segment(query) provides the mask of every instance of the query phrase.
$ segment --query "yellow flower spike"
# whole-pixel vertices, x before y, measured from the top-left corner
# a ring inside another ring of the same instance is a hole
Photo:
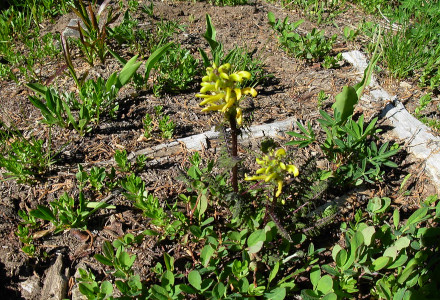
[[[275,153],[275,156],[279,158],[282,156],[285,156],[286,154],[285,150],[282,148],[278,149]]]
[[[282,170],[286,170],[286,165],[282,162],[280,162],[279,165]]]
[[[270,175],[266,176],[265,180],[264,178],[265,182],[268,182],[273,179],[277,176],[277,173],[275,172],[271,173]]]
[[[256,162],[260,165],[264,164],[264,160],[262,160],[258,158],[256,158]]]
[[[247,71],[240,71],[236,73],[242,77],[242,78],[249,79],[251,78],[251,73]]]
[[[259,180],[264,179],[265,176],[264,175],[256,176],[247,176],[247,173],[245,176],[245,180],[249,181],[254,180]]]
[[[213,111],[219,111],[223,108],[224,104],[220,105],[212,105],[202,109],[202,112]]]
[[[241,89],[239,88],[235,88],[234,91],[236,95],[236,100],[239,101],[242,95]]]
[[[202,79],[202,84],[209,81],[209,75],[205,75]]]
[[[226,88],[225,103],[226,101],[224,108],[223,106],[222,112],[226,112],[234,103],[236,98],[231,95],[231,88],[227,87]]]
[[[279,197],[282,191],[283,185],[283,180],[278,180],[277,182],[278,188],[275,196],[278,197]]]
[[[227,80],[229,80],[229,75],[228,74],[224,72],[220,72],[219,76],[224,79]]]
[[[239,106],[237,109],[236,107],[236,120],[238,125],[241,125],[242,123],[242,110]]]
[[[223,93],[219,93],[221,94],[213,95],[209,95],[209,97],[204,100],[200,103],[198,104],[201,106],[206,105],[206,104],[211,102],[215,102],[221,99],[225,96]]]
[[[194,96],[201,98],[208,98],[212,96],[213,95],[205,94],[197,94]]]
[[[257,170],[256,173],[256,174],[260,174],[265,173],[266,168],[261,168]]]
[[[299,171],[297,167],[294,165],[287,165],[287,172],[288,172],[294,175],[295,177],[299,175]]]
[[[217,76],[216,74],[212,72],[213,73],[211,73],[208,75],[209,77],[208,81],[215,82],[217,80]]]
[[[243,89],[242,88],[242,93],[246,95],[251,94],[252,97],[256,97],[257,95],[257,91],[253,88],[248,87]]]
[[[215,83],[215,90],[218,90],[221,85],[221,79],[217,79],[217,81]]]
[[[266,174],[270,173],[273,169],[273,167],[272,166],[268,166],[266,169],[265,174]]]
[[[224,64],[218,68],[219,72],[225,72],[224,70],[226,70],[226,72],[229,71],[231,67],[230,63],[225,63],[227,64]]]
[[[205,93],[209,91],[214,91],[216,90],[214,85],[210,84],[210,85],[203,86],[200,90],[200,93],[204,94]]]
[[[235,73],[234,73],[230,75],[229,74],[229,79],[236,82],[242,82],[242,78],[239,74]]]

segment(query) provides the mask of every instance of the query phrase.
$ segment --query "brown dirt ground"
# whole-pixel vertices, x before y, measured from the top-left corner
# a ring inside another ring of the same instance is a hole
[[[31,186],[17,184],[13,181],[2,181],[0,188],[0,238],[2,242],[0,249],[0,287],[13,299],[39,299],[37,295],[27,295],[19,284],[31,276],[43,277],[51,259],[29,258],[20,250],[21,246],[15,232],[20,221],[17,213],[19,209],[27,210],[48,202],[64,193],[77,194],[75,176],[78,162],[90,166],[96,163],[110,160],[117,149],[125,149],[130,152],[161,144],[164,140],[137,141],[142,132],[142,117],[156,105],[163,105],[165,111],[177,125],[175,139],[210,130],[216,123],[219,117],[201,113],[194,95],[198,89],[196,82],[193,89],[187,93],[156,98],[149,92],[136,93],[132,87],[123,90],[120,97],[120,114],[116,120],[106,120],[90,135],[83,137],[66,130],[53,129],[51,133],[53,142],[56,147],[67,143],[62,153],[64,159],[52,166],[50,173],[43,181]],[[288,56],[279,46],[276,35],[267,23],[267,13],[272,10],[278,18],[289,17],[292,22],[306,17],[299,11],[285,9],[281,5],[258,0],[249,5],[234,7],[217,7],[204,2],[174,1],[154,1],[155,19],[175,20],[186,26],[184,31],[173,37],[199,59],[198,47],[207,50],[207,44],[202,37],[205,30],[205,14],[210,14],[217,31],[218,40],[223,42],[227,51],[236,45],[246,47],[265,62],[265,71],[274,75],[274,79],[257,88],[259,95],[247,103],[253,114],[253,124],[267,123],[293,116],[302,121],[312,120],[318,118],[317,95],[322,89],[330,96],[323,107],[328,109],[344,85],[355,83],[359,75],[352,66],[345,64],[339,69],[330,70],[322,68],[319,63],[309,64]],[[119,206],[111,215],[101,213],[88,226],[94,238],[94,245],[83,242],[80,235],[71,231],[37,240],[38,247],[47,252],[49,258],[58,253],[64,253],[72,275],[80,261],[101,272],[103,268],[94,262],[93,254],[99,253],[102,241],[130,232],[138,232],[146,228],[146,221],[135,211],[128,209],[128,202],[120,195],[111,201]],[[419,197],[436,191],[423,173],[413,177],[407,188],[412,191],[409,197],[397,193],[402,178],[409,172],[416,172],[420,162],[414,162],[403,153],[397,159],[403,166],[391,176],[388,182],[367,190],[351,192],[351,203],[347,207],[346,218],[363,202],[357,202],[361,197],[376,195],[392,197],[395,205],[411,208],[417,206]],[[40,138],[48,138],[48,128],[40,123],[40,114],[30,103],[28,99],[30,92],[24,85],[2,81],[0,85],[1,94],[0,103],[2,120],[8,124],[14,124],[27,135],[34,135]],[[160,197],[175,197],[184,186],[175,180],[178,170],[187,160],[187,153],[183,153],[169,158],[167,163],[153,166],[139,174],[147,183],[148,189]],[[345,26],[355,26],[364,19],[374,20],[355,7],[351,7],[328,24],[320,26],[328,36],[337,33],[338,37],[338,47],[345,50],[364,49],[366,38],[360,37],[354,43],[344,44],[342,31]],[[413,81],[402,85],[382,72],[379,76],[379,83],[392,95],[398,95],[411,110],[417,105],[418,98],[424,93]],[[136,267],[140,275],[148,274],[152,261],[161,257],[164,251],[171,251],[171,245],[159,243],[153,239],[147,239],[132,251],[138,255]],[[89,73],[107,75],[120,68],[116,61],[109,59],[105,66],[97,66]],[[61,31],[73,15],[62,16],[55,24],[46,24],[45,30],[53,32]],[[62,62],[51,61],[41,66],[41,78],[49,78]],[[381,103],[373,110],[356,112],[365,114],[368,120],[377,115],[387,103]],[[67,89],[73,86],[72,80],[60,76],[54,83]],[[315,26],[313,22],[306,21],[300,26],[301,30],[309,30]],[[77,57],[75,61],[78,70],[84,70],[88,66]],[[183,250],[174,249],[177,260],[187,256]],[[207,149],[204,156],[213,156],[215,151]],[[147,15],[140,13],[135,17],[147,19]],[[247,149],[241,149],[242,154],[247,153]]]

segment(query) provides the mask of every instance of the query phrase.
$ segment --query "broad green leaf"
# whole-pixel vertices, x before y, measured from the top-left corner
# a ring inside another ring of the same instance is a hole
[[[112,266],[114,265],[112,261],[113,260],[111,260],[104,256],[100,254],[95,254],[94,257],[97,261],[103,264],[108,266]]]
[[[39,94],[44,96],[48,90],[48,88],[47,87],[42,85],[38,83],[28,83],[25,85],[35,92],[39,93]]]
[[[310,272],[310,279],[312,284],[314,288],[315,291],[316,289],[318,284],[321,278],[321,270],[319,266],[313,266]]]
[[[375,227],[373,226],[368,226],[362,230],[362,233],[364,237],[364,242],[366,246],[369,246],[371,244],[373,235],[374,235],[375,231]]]
[[[405,231],[410,225],[415,224],[422,220],[426,215],[429,210],[429,208],[427,207],[422,207],[415,211],[408,219],[405,226],[403,231]]]
[[[315,291],[308,289],[304,290],[301,290],[301,298],[305,300],[320,300],[321,298]]]
[[[151,290],[152,292],[152,293],[157,300],[169,300],[170,298],[168,293],[165,288],[162,287],[158,285],[153,285]]]
[[[410,241],[411,242],[409,238],[405,236],[404,236],[400,238],[394,243],[394,245],[397,249],[399,251],[404,248],[406,248],[410,245]]]
[[[198,203],[197,208],[199,216],[199,218],[203,215],[206,210],[208,206],[208,197],[207,199],[206,194],[202,194]]]
[[[165,252],[164,255],[164,260],[166,268],[169,271],[174,271],[174,257],[169,255],[169,254]]]
[[[399,267],[406,263],[407,259],[408,261],[408,256],[404,254],[401,254],[393,263],[387,266],[387,269],[391,269]]]
[[[335,98],[335,102],[333,106],[333,110],[334,109],[341,113],[341,120],[344,122],[353,114],[355,105],[358,103],[358,97],[356,91],[353,87],[349,86],[344,86],[342,92],[338,94]]]
[[[278,260],[272,269],[269,275],[268,280],[268,284],[270,284],[270,283],[276,276],[279,270],[280,264],[280,263]]]
[[[331,276],[329,275],[324,275],[319,281],[317,286],[317,290],[321,292],[322,294],[326,294],[332,291],[333,289],[333,280]]]
[[[118,78],[117,87],[119,89],[123,86],[128,83],[133,76],[141,65],[141,62],[136,62],[136,60],[138,56],[136,55],[128,61],[123,68],[119,74]]]
[[[280,300],[285,299],[286,295],[286,289],[283,287],[279,287],[267,292],[263,295],[264,299],[276,300]]]
[[[147,60],[145,66],[146,71],[145,72],[145,77],[144,79],[146,83],[148,79],[151,71],[151,70],[159,59],[163,56],[166,51],[170,48],[173,43],[171,42],[159,48],[152,53]]]
[[[203,248],[200,255],[200,259],[203,266],[206,267],[208,266],[211,258],[215,251],[210,244],[208,244],[203,247]]]
[[[251,253],[256,253],[261,250],[262,247],[266,238],[266,234],[264,230],[257,230],[250,235],[247,241],[248,248],[248,252]]]
[[[191,285],[198,290],[201,290],[202,279],[200,273],[196,270],[192,270],[188,275],[188,280]]]
[[[358,248],[362,245],[363,241],[363,236],[361,232],[356,232],[352,239],[350,241],[350,254],[346,262],[342,268],[344,270],[346,270],[351,267],[351,266],[357,257],[356,252]]]
[[[110,296],[108,295],[112,295],[113,291],[113,287],[111,283],[108,281],[103,281],[101,284],[101,292],[105,293],[105,295]]]
[[[400,214],[398,209],[395,209],[393,213],[393,224],[395,229],[397,229],[399,225],[400,219]],[[411,175],[410,173],[409,175]]]
[[[336,257],[339,252],[340,250],[341,252],[342,247],[338,244],[337,244],[333,247],[332,252],[332,257],[334,261],[336,261]]]
[[[38,204],[37,209],[30,211],[30,215],[37,218],[48,221],[52,221],[56,220],[56,218],[52,211],[47,207],[40,205],[39,206]]]
[[[175,279],[174,275],[171,271],[167,270],[162,274],[161,279],[161,283],[162,287],[167,288],[165,289],[170,290],[174,285]]]
[[[391,246],[389,247],[384,251],[383,256],[386,256],[392,258],[392,260],[395,260],[397,258],[398,250],[396,246]]]
[[[382,256],[373,261],[372,266],[374,271],[378,271],[385,267],[389,262],[390,262],[391,258],[386,256]]]
[[[321,300],[337,300],[338,298],[336,294],[332,292],[333,293],[329,293],[327,294],[323,297],[322,298]]]
[[[347,259],[347,254],[348,254],[346,250],[344,249],[341,250],[341,251],[337,253],[335,263],[336,261],[337,266],[341,267],[346,263]]]
[[[222,282],[218,282],[213,289],[213,291],[212,291],[214,299],[219,299],[223,298],[226,291],[226,287],[225,286]]]

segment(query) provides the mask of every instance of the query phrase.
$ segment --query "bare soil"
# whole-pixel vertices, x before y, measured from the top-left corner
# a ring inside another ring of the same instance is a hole
[[[100,252],[100,246],[104,240],[112,240],[128,232],[137,233],[151,227],[146,220],[120,193],[109,202],[116,205],[118,209],[99,213],[89,222],[90,238],[87,233],[70,230],[61,234],[45,236],[35,240],[39,253],[45,252],[47,256],[27,257],[21,250],[22,246],[15,233],[21,221],[17,214],[18,210],[28,211],[40,204],[46,204],[66,192],[73,196],[78,194],[75,176],[78,164],[84,164],[85,169],[100,163],[109,168],[116,149],[125,149],[129,153],[166,142],[160,138],[138,141],[143,132],[142,119],[146,112],[152,113],[154,105],[162,105],[165,111],[177,125],[174,138],[184,137],[210,130],[220,120],[218,116],[201,113],[195,94],[199,89],[197,80],[188,93],[155,98],[150,91],[136,92],[132,87],[124,88],[119,97],[120,107],[117,118],[105,120],[90,134],[83,137],[71,131],[54,128],[50,131],[42,124],[40,112],[27,100],[31,92],[25,85],[3,80],[0,84],[0,119],[7,124],[13,124],[27,136],[49,139],[50,133],[54,149],[62,149],[57,161],[38,183],[31,185],[18,184],[14,181],[2,181],[0,188],[0,241],[0,290],[6,299],[40,299],[38,293],[23,291],[23,283],[32,276],[42,284],[46,270],[58,253],[62,253],[72,277],[79,263],[83,263],[102,275],[103,268],[94,260],[93,255]],[[159,20],[174,20],[185,25],[185,29],[173,38],[200,60],[198,47],[208,51],[208,45],[202,37],[205,31],[205,15],[210,14],[217,31],[217,37],[228,50],[237,45],[244,47],[255,53],[255,57],[263,60],[268,74],[273,74],[273,78],[257,87],[258,96],[246,103],[247,110],[253,117],[250,125],[262,124],[293,117],[301,121],[310,121],[318,118],[317,94],[322,90],[331,96],[323,103],[323,109],[328,109],[344,85],[355,84],[360,74],[350,65],[344,64],[338,69],[325,69],[318,63],[310,64],[289,56],[281,49],[274,32],[268,24],[267,13],[272,10],[277,18],[288,17],[293,22],[306,17],[300,10],[288,10],[279,5],[257,0],[248,5],[233,7],[219,7],[203,2],[175,1],[154,1],[154,19],[139,11],[134,16],[140,19],[140,24],[153,24]],[[343,192],[349,195],[346,211],[342,218],[349,219],[357,207],[373,196],[387,196],[393,198],[393,205],[410,210],[416,208],[420,197],[437,192],[427,176],[418,171],[423,162],[415,161],[403,151],[395,159],[400,165],[399,169],[390,171],[385,182],[359,190]],[[162,199],[173,199],[184,190],[184,184],[176,180],[180,168],[188,165],[188,154],[183,148],[181,153],[168,158],[165,162],[153,164],[138,174],[146,181],[148,190]],[[154,261],[160,260],[164,251],[174,254],[176,260],[191,260],[185,249],[177,249],[175,245],[147,237],[142,243],[131,250],[137,255],[136,270],[141,276],[147,276]],[[351,5],[345,12],[339,15],[332,22],[317,27],[325,30],[327,36],[338,34],[337,48],[347,51],[356,49],[365,50],[366,40],[362,35],[354,42],[348,44],[343,41],[343,26],[356,27],[363,19],[383,23],[381,19],[376,20]],[[391,78],[383,70],[378,76],[379,83],[392,95],[397,95],[412,112],[424,91],[413,82],[408,81],[403,84]],[[121,67],[114,59],[109,58],[104,66],[98,65],[89,71],[90,76],[107,76]],[[59,60],[46,62],[40,66],[42,80],[48,79],[63,62],[60,56]],[[44,24],[44,30],[54,32],[63,30],[73,15],[61,16],[55,24]],[[383,102],[372,108],[358,107],[356,114],[364,114],[367,120],[376,116],[387,103]],[[75,84],[67,77],[58,77],[53,84],[71,90]],[[408,196],[399,192],[400,184],[407,173],[415,174],[404,188],[411,191]],[[76,54],[75,63],[80,73],[89,67]],[[205,159],[215,157],[217,150],[213,147],[202,152]],[[309,31],[317,25],[307,20],[299,27],[303,31]],[[116,50],[127,58],[134,54],[121,48]],[[250,150],[242,147],[239,154],[245,158]],[[289,139],[280,136],[280,143],[284,144]],[[107,195],[99,195],[96,201],[103,199]],[[385,134],[384,139],[392,139],[390,135]]]

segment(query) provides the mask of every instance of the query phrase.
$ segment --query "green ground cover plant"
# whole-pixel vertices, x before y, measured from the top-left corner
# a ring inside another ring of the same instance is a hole
[[[337,229],[330,229],[344,208],[330,198],[357,186],[378,187],[388,169],[398,167],[393,158],[401,149],[384,141],[377,119],[355,115],[355,109],[378,60],[376,50],[361,82],[353,86],[344,86],[331,107],[326,104],[333,97],[322,90],[318,95],[319,119],[314,123],[297,122],[296,131],[287,132],[293,141],[263,140],[260,151],[244,149],[238,152],[238,136],[245,131],[249,112],[243,104],[247,97],[266,97],[270,92],[269,86],[256,87],[268,77],[263,62],[248,49],[233,45],[228,53],[218,39],[210,16],[206,15],[206,32],[204,38],[210,50],[199,49],[202,60],[198,62],[188,50],[170,40],[181,27],[177,22],[154,19],[153,2],[143,8],[157,26],[150,31],[134,29],[139,25],[131,17],[139,8],[139,1],[128,1],[122,25],[111,29],[105,28],[114,18],[109,18],[103,28],[96,25],[100,11],[94,12],[95,0],[88,7],[80,0],[72,3],[86,24],[76,55],[95,66],[98,58],[105,68],[109,53],[123,65],[122,70],[105,77],[89,77],[88,71],[77,75],[70,49],[73,44],[61,38],[61,49],[66,65],[59,70],[76,83],[69,93],[58,86],[33,82],[26,85],[37,94],[28,99],[41,113],[41,121],[47,125],[49,141],[28,137],[0,122],[0,166],[8,172],[1,174],[22,183],[42,177],[57,157],[51,148],[50,131],[57,126],[78,132],[76,141],[87,143],[99,125],[111,118],[118,118],[118,93],[129,85],[132,77],[136,95],[161,95],[193,91],[195,80],[200,82],[200,91],[195,96],[202,112],[218,112],[220,116],[217,128],[223,128],[218,158],[207,161],[202,160],[203,151],[191,153],[178,169],[181,186],[175,194],[158,193],[146,170],[151,159],[141,154],[134,159],[132,149],[116,150],[108,164],[94,164],[92,157],[80,162],[72,177],[68,173],[60,185],[74,183],[73,191],[54,191],[52,201],[20,204],[18,227],[14,232],[32,262],[51,256],[42,241],[46,236],[80,229],[89,234],[90,249],[97,263],[78,269],[79,277],[75,279],[81,293],[88,299],[288,299],[300,295],[304,299],[345,299],[365,296],[381,299],[402,299],[435,298],[439,286],[438,227],[440,204],[435,196],[429,197],[413,210],[403,206],[399,208],[390,198],[365,196],[368,204]],[[337,67],[340,56],[330,57],[335,37],[325,40],[323,32],[315,29],[307,36],[295,36],[298,25],[276,19],[272,15],[268,18],[295,56],[333,68]],[[140,112],[150,111],[138,126],[129,115],[142,116],[138,111],[127,113],[122,119],[136,130],[143,130],[147,139],[160,134],[162,139],[171,139],[178,125],[171,106],[147,104]],[[320,22],[331,20],[345,1],[294,1]],[[128,230],[130,223],[119,223],[124,234],[109,235],[94,244],[91,223],[107,226],[109,209],[118,209],[114,224],[133,217],[137,224]],[[161,254],[152,258],[152,267],[141,274],[138,259],[148,237]],[[121,47],[129,44],[130,61],[117,53],[121,48],[111,49],[111,38]],[[432,100],[428,97],[422,99],[416,113],[420,115]],[[356,31],[346,30],[345,39],[353,41]],[[17,32],[31,25],[16,23]],[[328,200],[329,205],[321,211],[317,207]],[[58,14],[61,9],[56,6],[48,15]],[[147,55],[143,73],[137,72]],[[25,10],[38,2],[26,1]],[[101,3],[102,10],[109,4],[108,0]],[[242,2],[221,2],[226,6]],[[318,169],[317,160],[326,161]],[[306,158],[302,156],[304,148],[308,149]],[[50,48],[39,59],[51,53]]]
[[[26,138],[20,131],[8,128],[3,124],[0,124],[2,128],[0,131],[0,151],[2,154],[0,158],[0,167],[6,169],[4,176],[9,179],[14,179],[20,182],[31,182],[36,180],[44,174],[55,161],[56,152],[52,150],[51,140],[46,141],[34,137]]]
[[[280,44],[284,47],[286,51],[290,53],[295,57],[304,59],[308,61],[320,61],[326,58],[332,49],[333,44],[338,36],[334,35],[328,40],[324,35],[324,31],[314,28],[305,35],[301,35],[295,31],[305,20],[300,20],[294,23],[290,23],[287,16],[283,21],[277,20],[272,12],[268,12],[269,25],[279,34],[279,38]],[[326,63],[330,66],[331,64]]]

